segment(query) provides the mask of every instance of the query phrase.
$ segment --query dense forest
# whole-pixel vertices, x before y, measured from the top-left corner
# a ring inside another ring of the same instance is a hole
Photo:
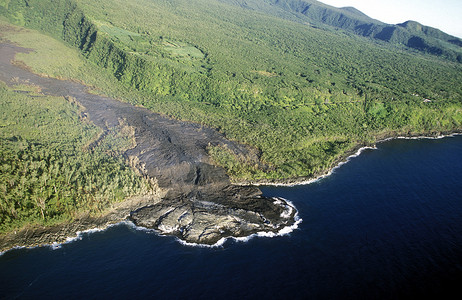
[[[197,122],[216,128],[230,138],[253,146],[261,152],[262,167],[249,164],[244,157],[235,157],[225,149],[211,148],[210,152],[219,164],[225,166],[236,181],[271,180],[314,176],[327,170],[359,145],[372,144],[379,138],[391,135],[426,134],[460,130],[462,126],[462,65],[457,62],[457,45],[449,43],[452,48],[441,54],[418,50],[352,32],[349,28],[302,18],[293,13],[295,3],[307,3],[311,1],[285,1],[286,5],[281,9],[281,1],[175,0],[167,1],[75,0],[1,0],[0,13],[12,23],[41,31],[79,51],[76,65],[61,69],[52,69],[32,60],[28,64],[38,72],[51,74],[56,77],[80,79],[101,92],[176,118]],[[350,8],[344,15],[367,22],[369,18]],[[304,18],[311,18],[305,9]],[[330,14],[329,21],[337,18]]]
[[[130,196],[148,193],[154,188],[150,182],[139,175],[127,165],[120,155],[124,151],[132,146],[133,133],[129,127],[120,126],[108,133],[97,145],[90,146],[101,134],[101,129],[86,121],[79,105],[71,99],[67,99],[42,95],[38,87],[27,85],[19,85],[9,88],[2,84],[0,90],[0,234],[26,225],[36,224],[49,225],[69,221],[83,214],[96,216],[102,213],[114,203],[119,202]]]

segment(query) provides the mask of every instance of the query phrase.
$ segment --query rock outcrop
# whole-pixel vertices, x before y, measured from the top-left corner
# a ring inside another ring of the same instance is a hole
[[[262,197],[260,191],[253,187],[245,187],[227,186],[220,190],[211,190],[207,187],[195,189],[191,193],[168,196],[161,202],[155,205],[145,207],[131,213],[130,219],[136,224],[148,228],[155,228],[165,234],[172,234],[185,241],[204,244],[214,244],[226,237],[243,237],[259,232],[278,232],[287,226],[293,224],[296,211],[294,207],[288,204],[284,200]]]

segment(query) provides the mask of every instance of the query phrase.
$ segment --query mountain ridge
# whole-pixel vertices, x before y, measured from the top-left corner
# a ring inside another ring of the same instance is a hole
[[[280,9],[293,14],[303,21],[316,26],[325,26],[336,29],[341,29],[357,35],[389,43],[396,46],[404,46],[410,49],[442,57],[456,62],[462,63],[462,39],[450,35],[436,28],[423,25],[415,21],[410,20],[400,24],[389,24],[373,19],[354,7],[347,7],[337,8],[315,0],[258,0],[234,1],[221,0],[224,2],[236,5],[236,3],[245,3],[246,8],[249,8],[262,10],[261,2],[265,2],[269,5],[263,9],[267,11],[271,6],[274,9]],[[276,11],[271,14],[277,15]]]

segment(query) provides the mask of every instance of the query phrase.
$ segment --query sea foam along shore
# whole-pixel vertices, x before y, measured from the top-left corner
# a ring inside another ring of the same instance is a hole
[[[68,236],[64,242],[57,243],[59,242],[55,242],[48,244],[42,244],[31,246],[15,246],[9,249],[0,252],[0,256],[12,250],[21,249],[33,249],[41,247],[49,247],[54,250],[59,249],[63,246],[62,245],[68,244],[77,241],[82,240],[84,236],[90,234],[98,232],[102,232],[112,227],[118,226],[122,224],[128,223],[128,221],[123,221],[116,223],[107,225],[103,228],[92,228],[87,230],[81,231],[76,231],[75,236],[69,237]]]
[[[281,199],[285,201],[291,208],[295,210],[294,220],[295,220],[294,224],[287,226],[283,228],[277,232],[259,232],[252,234],[248,236],[240,237],[224,237],[212,245],[203,244],[191,243],[181,240],[177,238],[178,242],[179,242],[183,245],[192,247],[213,248],[223,247],[226,241],[231,240],[238,242],[247,242],[252,239],[258,237],[262,237],[271,238],[284,236],[288,235],[298,228],[299,224],[304,220],[299,217],[298,211],[292,202],[286,199],[278,196],[275,200]]]
[[[377,144],[393,140],[398,139],[412,140],[427,139],[440,139],[453,137],[462,135],[462,133],[458,132],[457,132],[449,134],[434,136],[404,136],[390,137],[382,139],[378,141],[377,140]]]
[[[182,245],[194,247],[213,248],[222,247],[227,240],[230,239],[240,242],[246,242],[255,237],[275,237],[288,235],[295,230],[298,229],[298,225],[303,221],[298,215],[298,211],[291,201],[279,197],[274,199],[276,200],[281,199],[285,201],[291,209],[295,210],[294,220],[295,220],[294,224],[287,226],[276,232],[259,232],[243,237],[224,237],[216,243],[212,245],[194,243],[190,243],[177,238],[175,239]],[[55,242],[51,244],[43,244],[30,247],[24,246],[17,246],[4,251],[0,252],[0,256],[12,250],[19,249],[32,249],[40,247],[49,247],[54,250],[60,249],[63,245],[82,240],[85,235],[106,231],[108,228],[124,225],[135,230],[144,232],[157,234],[158,236],[171,237],[170,235],[164,235],[163,233],[153,229],[149,229],[141,226],[136,226],[133,222],[126,220],[109,225],[103,228],[94,228],[82,231],[78,231],[75,236],[69,237],[62,243]]]
[[[211,245],[207,244],[203,244],[187,242],[176,237],[175,238],[179,243],[185,246],[193,247],[208,248],[214,248],[223,247],[226,241],[231,240],[238,242],[246,242],[256,237],[264,237],[271,238],[276,237],[285,236],[291,233],[298,228],[299,224],[304,220],[299,217],[299,213],[294,204],[290,201],[284,198],[280,197],[274,197],[273,199],[276,201],[284,200],[286,204],[287,203],[286,207],[290,209],[290,211],[295,210],[294,218],[295,222],[292,225],[284,227],[277,232],[267,232],[263,231],[252,234],[248,236],[240,237],[233,237],[231,236],[222,238],[214,244]],[[144,227],[135,225],[132,221],[123,221],[115,225],[123,224],[131,228],[136,230],[141,231],[148,233],[154,233],[159,236],[164,237],[173,237],[167,233],[169,232],[162,232],[158,230],[146,228]]]
[[[216,243],[212,245],[189,243],[177,238],[180,243],[187,246],[202,247],[210,248],[217,247],[221,247],[229,238],[239,242],[244,242],[248,241],[254,237],[273,237],[286,235],[297,229],[299,224],[303,221],[298,215],[298,209],[294,215],[295,221],[293,225],[285,227],[276,233],[272,232],[260,232],[244,237],[225,237],[221,239]],[[0,252],[0,256],[9,251],[16,249],[26,248],[31,249],[39,247],[48,246],[54,249],[59,249],[63,244],[67,244],[76,241],[81,240],[85,234],[89,234],[104,231],[109,228],[123,224],[137,230],[157,233],[155,230],[137,226],[129,221],[122,221],[117,223],[109,225],[103,228],[94,228],[83,231],[76,232],[76,236],[67,238],[65,242],[39,245],[31,247],[23,246],[19,246],[13,247],[4,251]],[[352,158],[359,156],[364,151],[370,149],[377,149],[377,146],[367,146],[359,148],[354,154],[349,156],[343,161],[339,163],[326,174],[310,179],[294,183],[256,183],[253,185],[262,186],[283,186],[290,187],[311,184],[331,175],[335,170],[348,162]],[[423,139],[439,139],[461,135],[462,133],[457,132],[452,134],[433,136],[400,136],[384,138],[375,143],[378,144],[397,139],[406,139],[410,140]],[[286,199],[284,200],[295,209],[293,203]]]
[[[340,161],[337,165],[332,168],[326,173],[319,176],[313,178],[303,179],[296,181],[287,183],[281,182],[252,182],[249,184],[256,186],[266,186],[287,187],[292,187],[302,185],[306,185],[311,184],[329,176],[332,175],[335,170],[348,162],[352,158],[359,156],[363,151],[370,149],[377,149],[376,146],[370,147],[372,146],[365,146],[360,148],[353,154],[349,156],[344,160]]]
[[[306,185],[314,183],[333,174],[335,170],[339,168],[343,165],[347,163],[351,159],[359,156],[363,151],[368,150],[376,150],[377,146],[375,145],[382,143],[398,139],[414,140],[423,139],[439,139],[458,136],[462,134],[462,133],[458,132],[435,136],[427,136],[423,135],[419,136],[397,136],[387,137],[383,139],[378,140],[374,146],[367,146],[361,147],[353,154],[348,156],[332,168],[326,173],[319,176],[313,178],[301,179],[302,180],[287,183],[281,182],[256,182],[244,183],[256,186],[264,186],[287,187],[292,187],[302,185]]]

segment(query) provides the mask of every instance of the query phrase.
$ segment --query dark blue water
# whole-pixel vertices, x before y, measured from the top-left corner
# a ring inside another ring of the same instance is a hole
[[[298,229],[288,236],[273,238],[255,238],[246,243],[229,241],[221,248],[210,249],[184,246],[170,237],[162,237],[123,225],[114,227],[102,232],[85,235],[81,241],[63,245],[60,249],[43,248],[13,250],[0,256],[0,298],[145,298],[168,299],[172,298],[239,299],[245,298],[296,299],[396,299],[423,296],[439,296],[449,291],[460,291],[462,282],[462,136],[435,140],[397,140],[380,144],[377,150],[367,150],[335,171],[333,175],[310,185],[290,188],[268,187],[263,189],[265,195],[283,197],[291,200],[297,207],[303,220]]]

